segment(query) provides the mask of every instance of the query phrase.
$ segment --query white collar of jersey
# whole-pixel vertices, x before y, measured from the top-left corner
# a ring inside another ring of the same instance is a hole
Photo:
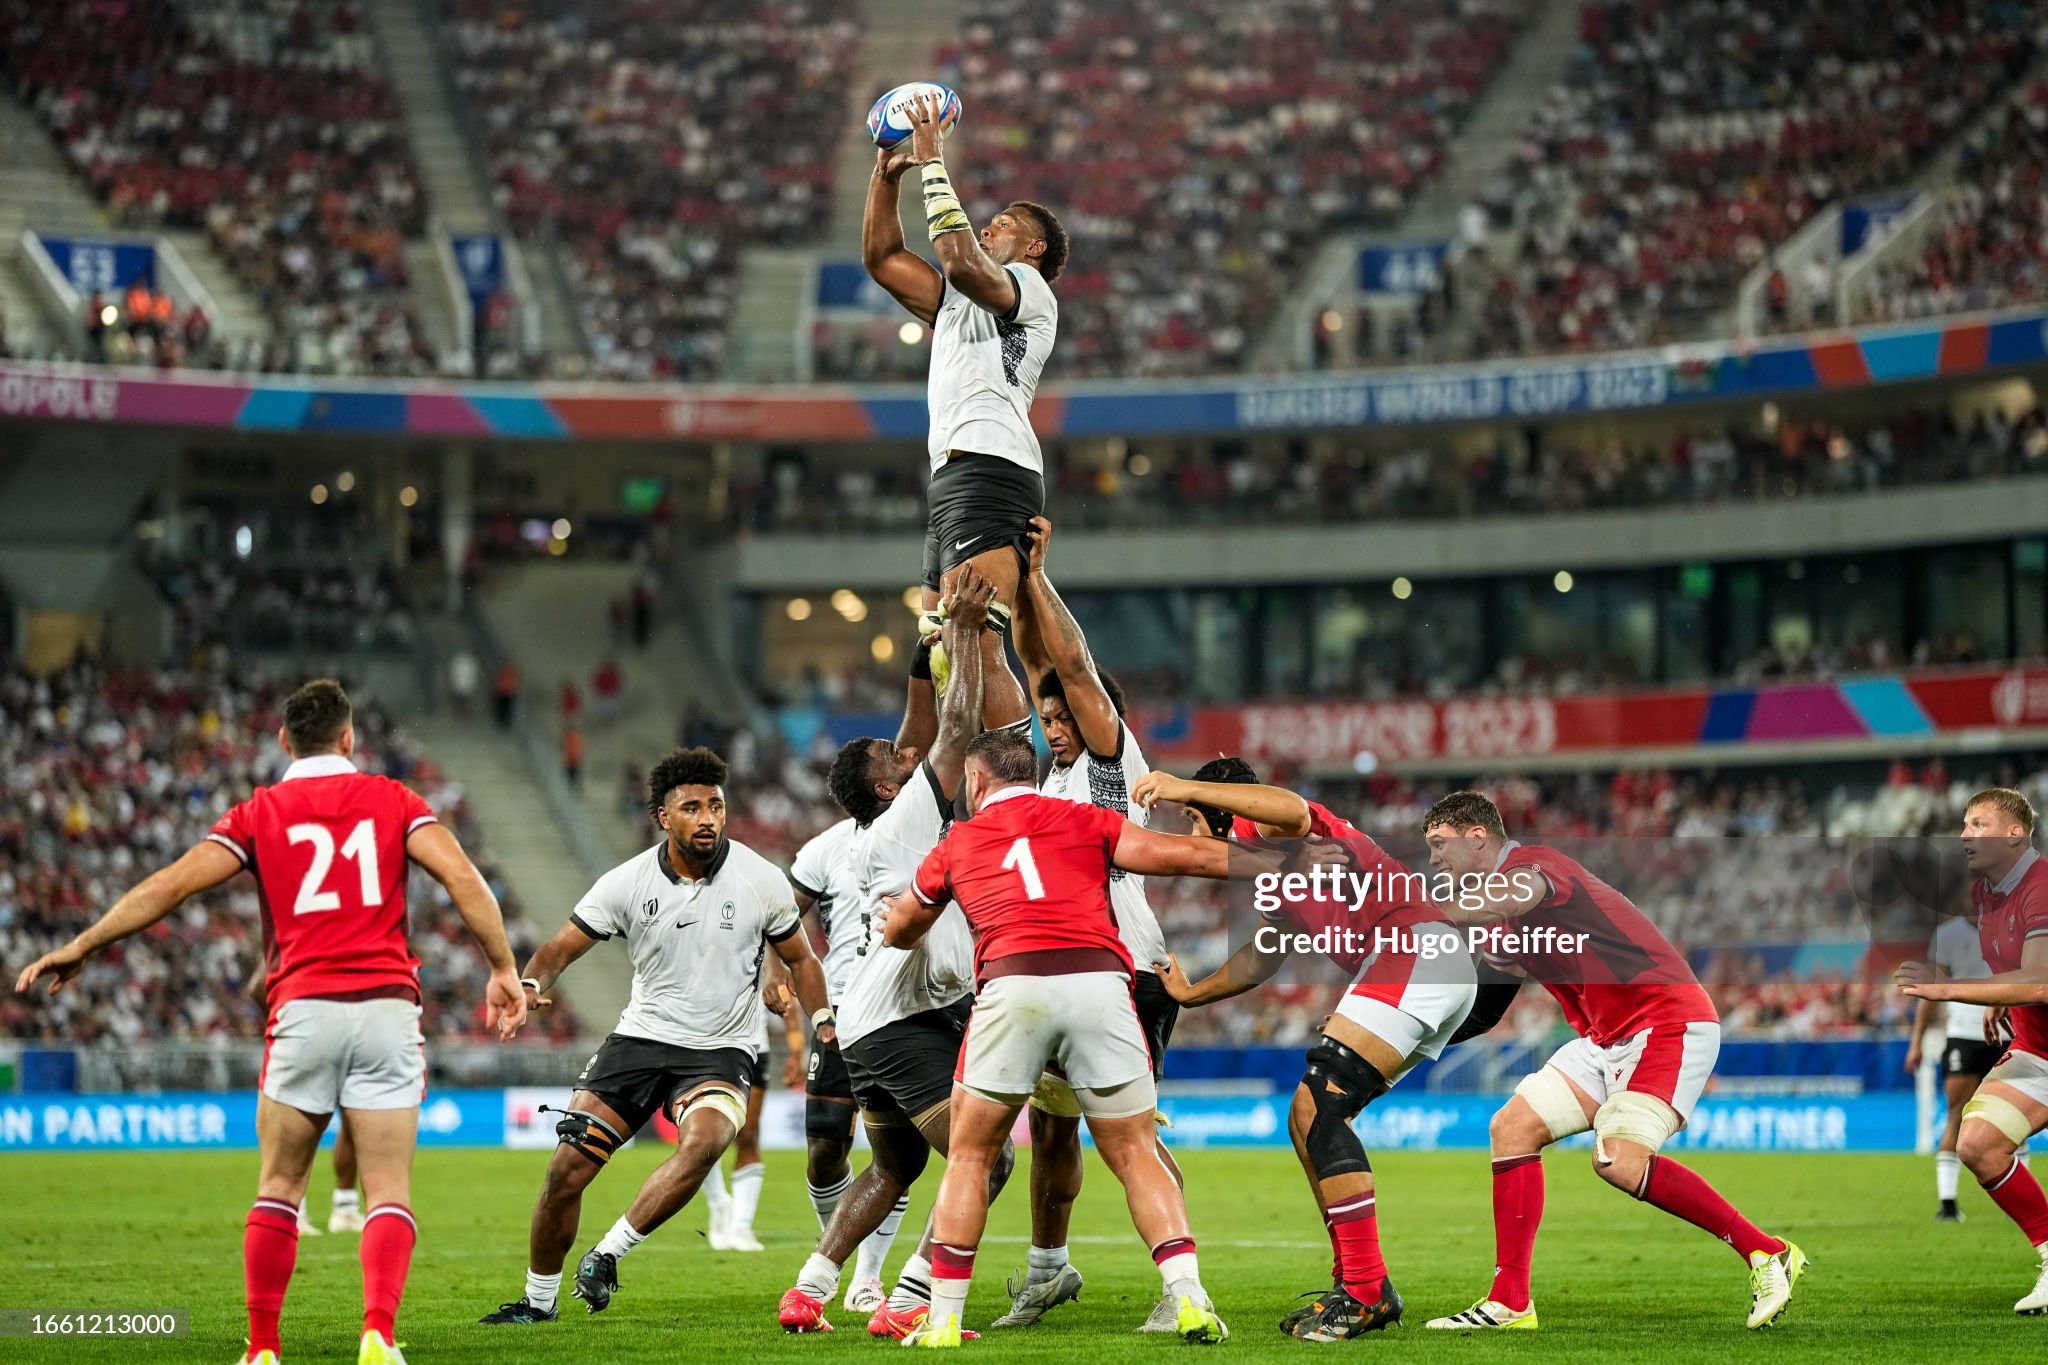
[[[2025,850],[2003,879],[1992,887],[1993,892],[2000,895],[2010,895],[2016,888],[2020,880],[2040,857],[2039,852],[2031,847]]]
[[[1037,794],[1034,788],[1027,784],[1014,784],[1002,788],[983,798],[981,809],[985,810],[990,806],[1004,800]]]
[[[1519,840],[1508,840],[1504,844],[1500,853],[1495,862],[1493,871],[1497,873],[1510,855],[1512,851],[1520,847]]]
[[[279,782],[302,778],[316,778],[348,774],[357,771],[351,759],[341,754],[320,754],[294,760],[280,777]]]

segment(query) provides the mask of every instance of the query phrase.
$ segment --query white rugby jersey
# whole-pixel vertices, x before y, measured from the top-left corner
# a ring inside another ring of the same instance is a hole
[[[1930,943],[1929,959],[1952,978],[1962,980],[1986,977],[1993,974],[1983,956],[1979,931],[1967,916],[1954,916],[1944,920],[1937,928]],[[1945,1027],[1947,1036],[1973,1041],[1982,1041],[1984,1006],[1951,1001],[1946,1003]]]
[[[996,456],[1044,474],[1043,454],[1028,415],[1039,379],[1056,339],[1058,306],[1051,287],[1035,267],[1014,262],[1006,268],[1017,284],[1017,305],[1007,317],[985,310],[949,284],[944,286],[933,329],[928,389],[929,426],[928,451],[934,471],[944,464],[950,449]]]
[[[753,1053],[765,1041],[767,1011],[761,1000],[761,967],[769,943],[784,941],[800,930],[793,892],[786,877],[770,861],[736,841],[726,839],[702,881],[689,880],[670,865],[665,840],[601,876],[574,910],[571,920],[594,939],[624,936],[633,968],[632,994],[615,1030],[620,1034],[693,1049],[735,1048]]]
[[[891,804],[857,839],[855,865],[858,870],[860,919],[848,925],[858,931],[854,965],[837,1011],[839,1039],[843,1046],[909,1016],[955,1003],[973,990],[973,941],[963,913],[951,902],[918,945],[908,951],[884,945],[876,916],[884,900],[910,887],[918,867],[950,824],[951,809],[929,764],[922,763]]]
[[[1147,812],[1132,799],[1132,785],[1149,770],[1134,733],[1120,721],[1118,752],[1107,759],[1088,752],[1084,742],[1081,756],[1065,768],[1055,763],[1042,782],[1040,790],[1047,795],[1118,812],[1143,826]],[[1166,948],[1158,922],[1145,894],[1143,877],[1112,867],[1108,898],[1121,938],[1139,971],[1151,972],[1152,964],[1166,960]]]
[[[830,1000],[837,1006],[854,963],[861,939],[858,916],[861,907],[855,862],[860,826],[849,816],[811,838],[797,851],[789,876],[797,889],[815,901],[814,910],[826,941],[822,962]]]

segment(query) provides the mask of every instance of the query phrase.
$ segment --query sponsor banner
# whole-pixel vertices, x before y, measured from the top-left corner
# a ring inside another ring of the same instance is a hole
[[[191,1092],[90,1095],[33,1092],[20,1095],[0,1095],[0,1151],[43,1151],[185,1149],[253,1149],[256,1145],[256,1093]],[[505,1140],[503,1102],[500,1091],[429,1091],[420,1111],[419,1142],[421,1146],[501,1146]],[[336,1129],[331,1125],[324,1141],[332,1143]]]
[[[133,1150],[254,1149],[256,1095],[188,1092],[151,1095],[76,1095],[39,1093],[0,1097],[0,1152]],[[1911,1092],[1832,1096],[1762,1094],[1706,1098],[1670,1147],[1752,1151],[1910,1151],[1914,1147],[1917,1107]],[[557,1115],[538,1113],[539,1104],[566,1105],[566,1090],[518,1089],[431,1092],[421,1110],[420,1145],[551,1149]],[[1368,1108],[1354,1124],[1370,1150],[1486,1149],[1489,1121],[1507,1095],[1428,1093],[1389,1096]],[[1163,1094],[1159,1105],[1173,1124],[1164,1137],[1177,1147],[1287,1147],[1286,1114],[1290,1092],[1267,1095]],[[762,1148],[794,1152],[805,1149],[802,1093],[772,1089],[764,1099]],[[657,1119],[648,1140],[673,1143],[673,1128]],[[1589,1147],[1589,1134],[1569,1142]]]
[[[481,302],[505,287],[505,259],[502,242],[495,234],[468,234],[449,236],[450,249],[465,291],[474,301]]]
[[[1228,753],[1285,764],[1324,767],[1450,760],[1495,761],[1563,753],[1762,743],[1819,742],[2048,726],[2048,667],[1869,676],[1836,682],[1717,690],[1683,689],[1551,698],[1469,698],[1446,701],[1331,702],[1139,709],[1137,728],[1149,753],[1177,760]]]
[[[1955,320],[1939,320],[1757,343],[1708,343],[1584,359],[1532,360],[1278,380],[1217,380],[1170,386],[1109,382],[1047,387],[1034,403],[1033,427],[1049,437],[1324,429],[1531,418],[1793,394],[1975,373],[2048,361],[2048,310],[2037,308]],[[923,440],[929,424],[922,385],[749,388],[673,384],[615,385],[442,384],[410,381],[310,382],[287,377],[162,376],[154,372],[11,361],[0,363],[0,416],[375,435],[485,434],[525,440]]]
[[[1396,246],[1375,246],[1361,250],[1359,258],[1359,290],[1365,293],[1413,294],[1433,291],[1441,286],[1445,259],[1449,251],[1449,242],[1440,241]]]
[[[1702,1099],[1688,1127],[1666,1144],[1666,1150],[1691,1148],[1736,1151],[1912,1151],[1915,1145],[1916,1101],[1910,1093],[1827,1097],[1761,1095]],[[1483,1150],[1489,1146],[1488,1124],[1508,1095],[1400,1095],[1399,1091],[1372,1104],[1354,1124],[1368,1150]],[[1290,1094],[1262,1097],[1165,1095],[1159,1105],[1173,1125],[1162,1136],[1175,1148],[1288,1146],[1286,1115]],[[1566,1146],[1591,1148],[1590,1133],[1567,1140]]]
[[[38,235],[38,240],[56,268],[79,294],[89,299],[94,293],[118,296],[139,280],[154,290],[156,286],[156,253],[153,243],[53,237]]]

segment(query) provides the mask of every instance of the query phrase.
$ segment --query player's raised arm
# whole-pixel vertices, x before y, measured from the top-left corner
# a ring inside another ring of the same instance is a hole
[[[75,978],[91,955],[162,920],[190,897],[224,882],[243,869],[242,858],[223,844],[210,838],[195,845],[171,865],[150,875],[120,898],[106,914],[64,946],[42,957],[21,972],[14,987],[17,993],[27,993],[41,976],[51,975],[48,993],[53,995]]]
[[[1119,752],[1123,724],[1093,662],[1083,633],[1050,581],[1044,567],[1053,526],[1042,516],[1031,519],[1027,535],[1031,548],[1021,597],[1024,609],[1018,614],[1032,621],[1029,639],[1014,639],[1033,689],[1046,671],[1057,673],[1082,741],[1090,753],[1108,756]]]
[[[946,283],[983,309],[1007,319],[1015,315],[1022,298],[1021,286],[1007,268],[988,255],[972,228],[941,156],[943,138],[953,122],[952,116],[939,120],[937,104],[921,93],[912,101],[911,159],[920,169],[927,226]]]
[[[1258,784],[1198,782],[1154,770],[1133,785],[1132,798],[1147,810],[1160,800],[1186,805],[1202,803],[1255,822],[1261,835],[1268,838],[1303,838],[1312,831],[1312,817],[1307,802],[1298,793],[1279,787]]]
[[[423,824],[406,838],[406,855],[443,886],[488,963],[490,974],[486,989],[486,1016],[502,1041],[508,1041],[525,1022],[528,1006],[504,927],[502,913],[494,894],[452,833],[438,822]]]
[[[904,715],[895,741],[897,749],[926,754],[935,742],[938,726],[938,707],[933,680],[931,658],[933,641],[920,640],[913,652],[907,680]]]
[[[951,801],[959,789],[964,771],[967,744],[982,730],[982,652],[980,639],[995,586],[970,566],[962,569],[955,583],[943,632],[945,645],[954,669],[940,710],[938,728],[927,759],[944,795]]]
[[[862,261],[871,277],[926,327],[933,325],[944,290],[943,278],[931,264],[906,248],[901,226],[899,205],[901,176],[915,163],[910,152],[880,150],[868,189],[862,228]]]

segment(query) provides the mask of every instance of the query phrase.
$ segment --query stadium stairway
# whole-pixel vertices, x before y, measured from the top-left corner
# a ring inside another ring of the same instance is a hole
[[[1459,234],[1461,212],[1510,162],[1520,135],[1553,88],[1567,77],[1580,38],[1579,5],[1558,0],[1538,0],[1529,21],[1513,40],[1507,56],[1451,146],[1443,173],[1422,189],[1393,230],[1334,235],[1327,240],[1258,343],[1252,368],[1262,370],[1297,369],[1308,362],[1314,316],[1333,299],[1348,294],[1360,249],[1374,244],[1452,240]]]
[[[63,157],[34,115],[10,100],[0,101],[0,302],[8,347],[17,355],[69,357],[74,351],[58,320],[50,317],[30,280],[20,246],[22,231],[30,226],[40,231],[104,231],[105,224],[99,207],[73,177]]]
[[[452,87],[432,23],[419,0],[370,0],[365,9],[379,45],[386,75],[399,99],[408,138],[423,177],[434,217],[450,231],[478,231],[490,229],[495,223],[484,177],[455,115]]]
[[[798,335],[809,312],[807,299],[813,267],[822,259],[857,259],[866,189],[874,164],[874,148],[865,131],[866,111],[883,91],[903,82],[933,76],[932,55],[939,44],[959,30],[961,0],[863,0],[861,7],[862,36],[849,89],[835,168],[833,210],[826,239],[813,247],[760,249],[744,252],[726,373],[735,380],[763,382],[787,381],[808,377],[810,337]]]
[[[203,231],[192,229],[164,230],[159,234],[175,248],[198,282],[214,300],[216,307],[213,323],[216,335],[232,345],[253,339],[267,339],[273,332],[258,300],[216,254]]]
[[[493,635],[521,670],[531,724],[543,734],[549,755],[561,752],[560,690],[564,679],[574,680],[584,699],[582,731],[585,744],[580,806],[611,858],[622,858],[652,843],[644,817],[628,809],[621,789],[628,764],[642,772],[676,744],[682,710],[693,700],[715,714],[732,715],[733,704],[713,657],[695,643],[695,631],[657,607],[657,624],[645,649],[611,641],[608,604],[629,590],[636,571],[631,565],[603,561],[534,564],[500,572],[480,604]],[[624,680],[619,717],[608,723],[598,718],[590,679],[607,654],[618,660]]]

